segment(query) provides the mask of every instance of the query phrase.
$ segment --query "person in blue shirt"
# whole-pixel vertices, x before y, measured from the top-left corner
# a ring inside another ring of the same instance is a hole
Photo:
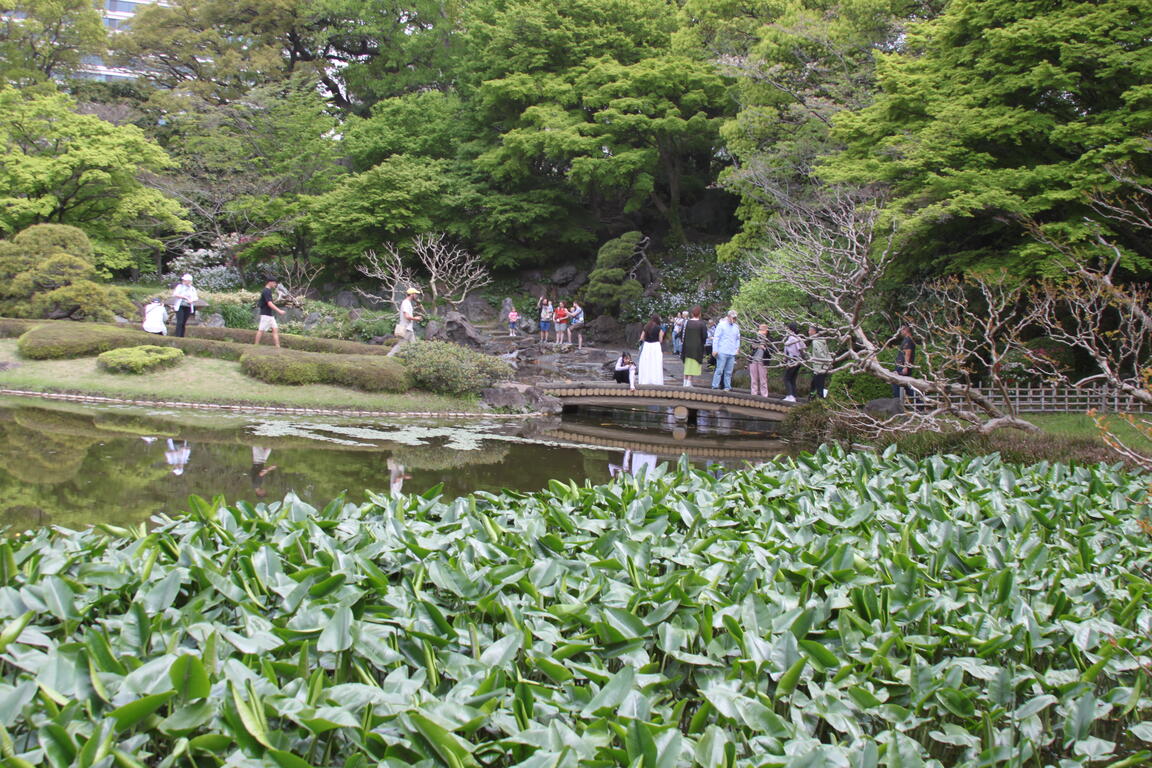
[[[713,351],[716,357],[716,370],[713,376],[712,388],[731,391],[731,379],[736,357],[739,351],[740,343],[740,329],[737,323],[737,311],[729,310],[725,318],[717,324],[713,341]]]

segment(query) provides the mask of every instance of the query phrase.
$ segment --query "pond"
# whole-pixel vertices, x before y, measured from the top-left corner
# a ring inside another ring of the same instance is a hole
[[[16,531],[47,525],[81,527],[97,523],[136,524],[158,513],[180,514],[190,495],[226,497],[227,501],[277,499],[292,491],[309,503],[323,504],[345,492],[349,501],[365,501],[368,490],[423,493],[435,488],[448,497],[480,490],[538,490],[552,479],[603,482],[619,471],[634,471],[687,455],[695,464],[733,467],[770,458],[783,451],[769,425],[702,414],[699,424],[683,428],[661,412],[601,412],[561,418],[484,418],[453,422],[419,419],[376,421],[261,415],[220,415],[208,412],[77,405],[0,398],[0,525]]]

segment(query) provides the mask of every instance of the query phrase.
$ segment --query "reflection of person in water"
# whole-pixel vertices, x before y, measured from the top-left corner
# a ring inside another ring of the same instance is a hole
[[[272,448],[252,445],[252,466],[250,472],[250,479],[256,496],[261,498],[267,495],[267,490],[263,487],[264,479],[268,474],[277,469],[276,465],[268,466],[267,462]]]
[[[390,471],[390,493],[394,496],[402,493],[403,482],[408,479],[411,479],[411,475],[406,473],[405,466],[392,457],[386,461]]]
[[[191,449],[186,440],[181,442],[178,448],[173,439],[168,438],[166,443],[167,449],[165,453],[165,459],[168,465],[172,467],[172,473],[177,476],[182,475],[190,458]]]
[[[610,476],[614,478],[621,473],[628,473],[638,477],[647,472],[655,469],[658,459],[656,455],[637,451],[625,450],[621,464],[617,465],[609,463],[608,467]]]

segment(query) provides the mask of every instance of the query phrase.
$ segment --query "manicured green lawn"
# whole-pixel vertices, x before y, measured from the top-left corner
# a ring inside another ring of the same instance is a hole
[[[290,386],[266,384],[244,376],[237,362],[189,356],[175,368],[145,375],[116,375],[99,370],[94,357],[63,360],[26,360],[20,357],[14,339],[0,339],[0,363],[16,363],[16,367],[0,372],[0,387],[46,392],[78,392],[117,397],[177,400],[212,403],[235,403],[323,408],[352,408],[364,410],[419,412],[481,412],[476,401],[417,392],[401,394],[369,393],[325,385]]]
[[[1086,414],[1029,414],[1024,417],[1049,433],[1070,437],[1100,438],[1101,429],[1092,418]],[[1110,431],[1131,447],[1148,452],[1152,452],[1152,439],[1138,427],[1144,418],[1149,420],[1149,429],[1152,430],[1152,414],[1145,416],[1135,415],[1137,427],[1132,425],[1122,416],[1112,415],[1106,417],[1105,423]]]

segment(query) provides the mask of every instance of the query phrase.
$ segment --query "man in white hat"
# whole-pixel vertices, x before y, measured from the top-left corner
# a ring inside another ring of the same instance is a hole
[[[400,317],[395,329],[395,335],[399,336],[405,341],[415,341],[414,324],[424,318],[415,314],[413,303],[413,296],[419,295],[420,291],[417,287],[409,287],[400,306]]]
[[[197,290],[192,286],[192,274],[183,274],[180,283],[175,286],[172,292],[174,298],[173,305],[176,317],[174,336],[184,337],[186,323],[190,315],[195,314],[195,304],[199,299]]]

